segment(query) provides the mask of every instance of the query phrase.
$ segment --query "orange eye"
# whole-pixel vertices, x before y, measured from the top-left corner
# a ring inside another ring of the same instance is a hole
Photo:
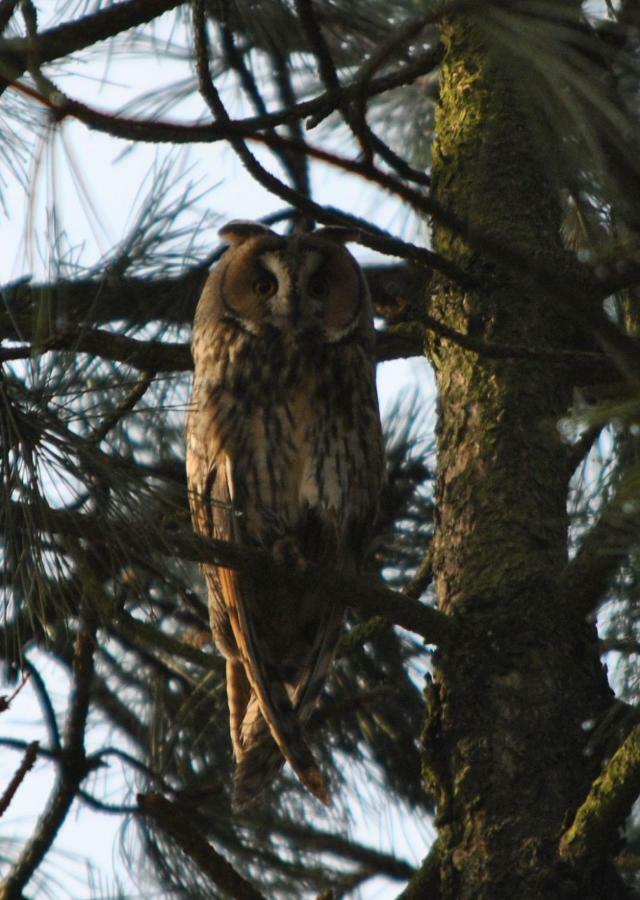
[[[329,288],[329,281],[324,275],[316,274],[311,277],[308,283],[307,288],[310,295],[315,298],[320,299],[324,298],[328,294]]]
[[[255,294],[262,299],[267,299],[275,294],[277,287],[277,281],[273,275],[269,274],[262,275],[253,282],[253,289]]]

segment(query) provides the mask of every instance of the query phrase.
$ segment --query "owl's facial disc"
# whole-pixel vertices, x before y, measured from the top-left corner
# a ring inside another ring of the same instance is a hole
[[[265,284],[255,285],[264,290],[266,315],[264,319],[282,331],[292,331],[302,334],[315,335],[328,342],[335,342],[350,334],[357,326],[360,306],[359,297],[359,285],[355,269],[349,264],[335,266],[334,252],[326,253],[314,248],[305,247],[302,253],[288,254],[273,250],[262,253],[259,258],[260,270],[265,273]],[[336,255],[347,257],[341,247]],[[273,278],[272,287],[268,288],[268,277]],[[337,272],[338,278],[332,276],[332,272]]]

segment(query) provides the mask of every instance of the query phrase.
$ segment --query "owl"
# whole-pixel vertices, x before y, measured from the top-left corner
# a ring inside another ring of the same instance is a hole
[[[308,234],[283,237],[258,222],[232,221],[219,232],[229,247],[209,277],[196,310],[192,346],[195,373],[186,429],[188,483],[192,521],[198,533],[269,551],[280,561],[303,571],[313,563],[354,574],[361,566],[370,536],[384,475],[384,456],[374,372],[374,335],[371,304],[363,273],[343,244],[354,236],[342,228],[323,228]],[[286,578],[274,579],[205,564],[211,625],[216,645],[225,658],[231,738],[236,765],[233,794],[236,809],[249,804],[274,780],[285,760],[312,795],[327,804],[327,788],[304,732],[331,665],[345,613],[344,602],[313,585],[294,590]]]

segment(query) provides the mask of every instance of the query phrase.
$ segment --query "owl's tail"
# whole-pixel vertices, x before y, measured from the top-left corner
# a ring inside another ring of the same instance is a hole
[[[237,765],[234,778],[233,795],[233,809],[240,810],[253,802],[268,788],[283,766],[285,758],[262,714],[257,697],[253,694],[248,704],[242,725],[240,741],[241,751],[237,756]],[[295,770],[307,788],[327,806],[329,799],[323,778],[313,756],[302,735],[301,724],[291,706],[289,715],[285,720],[290,727],[295,724],[296,728],[287,729],[287,750],[290,758],[296,761]]]
[[[279,722],[281,733],[285,737],[289,761],[298,763],[293,767],[308,789],[327,806],[330,800],[320,771],[303,737],[302,730],[314,709],[334,654],[343,616],[334,612],[328,615],[313,644],[311,652],[303,654],[305,665],[294,691],[292,704],[282,682],[272,683],[273,699],[281,715]],[[278,774],[286,760],[273,735],[272,730],[265,719],[257,695],[253,692],[245,707],[241,725],[235,741],[237,767],[234,778],[233,797],[234,809],[239,810],[249,805],[267,789]]]
[[[272,736],[270,730],[260,712],[257,701],[254,695],[246,713],[253,721],[251,733],[247,735],[246,748],[239,756],[234,776],[232,801],[234,810],[239,811],[256,801],[265,790],[269,787],[280,771],[285,761],[284,757]],[[249,724],[245,716],[245,724]]]

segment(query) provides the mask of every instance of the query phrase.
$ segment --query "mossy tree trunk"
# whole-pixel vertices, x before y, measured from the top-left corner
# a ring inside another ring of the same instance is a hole
[[[593,779],[599,762],[585,752],[591,728],[612,701],[597,651],[594,629],[570,612],[559,587],[567,556],[569,462],[556,424],[570,405],[572,386],[562,367],[543,362],[489,359],[433,337],[428,350],[436,370],[439,393],[438,524],[434,550],[434,571],[440,608],[460,622],[462,637],[454,648],[438,656],[434,680],[428,692],[429,717],[423,738],[425,776],[438,801],[439,894],[449,900],[580,897],[609,899],[624,895],[606,858],[594,861],[589,873],[577,873],[557,862],[558,842]],[[560,210],[553,169],[522,82],[512,68],[518,63],[489,45],[482,22],[459,18],[443,28],[445,49],[433,166],[435,200],[485,236],[528,253],[532,262],[560,268],[565,264],[560,237]],[[574,327],[557,304],[516,267],[484,257],[443,226],[435,228],[436,249],[465,268],[478,288],[466,291],[447,282],[433,295],[431,312],[452,327],[496,343],[548,349],[570,346]]]

